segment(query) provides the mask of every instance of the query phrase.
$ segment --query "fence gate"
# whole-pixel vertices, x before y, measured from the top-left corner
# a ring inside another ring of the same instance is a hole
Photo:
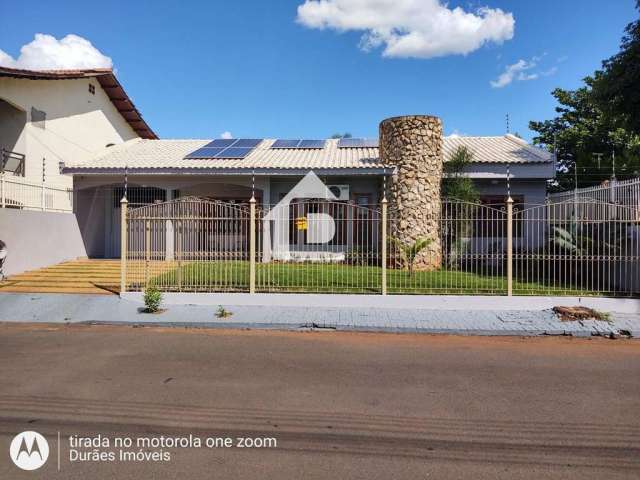
[[[250,274],[249,269],[249,206],[191,197],[186,197],[175,200],[141,207],[129,210],[125,207],[127,235],[123,249],[125,289],[135,291],[143,290],[146,285],[153,285],[164,291],[211,292],[249,291]]]

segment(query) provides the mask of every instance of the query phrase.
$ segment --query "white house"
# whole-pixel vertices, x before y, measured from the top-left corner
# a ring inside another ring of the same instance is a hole
[[[138,138],[151,139],[157,138],[141,116],[111,70],[107,69],[37,72],[0,67],[0,147],[3,151],[3,165],[6,172],[16,173],[28,180],[49,182],[72,186],[72,177],[60,173],[60,163],[89,161],[104,148]]]
[[[31,71],[0,67],[0,238],[7,244],[8,256],[4,271],[9,274],[44,266],[64,260],[87,255],[76,218],[72,211],[72,177],[61,173],[60,166],[70,162],[88,162],[107,147],[138,139],[153,139],[158,138],[143,119],[111,70]]]

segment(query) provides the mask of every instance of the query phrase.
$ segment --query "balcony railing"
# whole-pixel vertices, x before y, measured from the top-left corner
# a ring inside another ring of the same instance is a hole
[[[23,177],[2,172],[0,175],[0,208],[8,208],[30,210],[61,212],[72,212],[73,208],[73,190],[65,186],[29,180]]]

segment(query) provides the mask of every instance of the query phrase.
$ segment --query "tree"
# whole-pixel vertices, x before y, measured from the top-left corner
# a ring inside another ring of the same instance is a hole
[[[352,138],[352,134],[348,132],[343,132],[345,133],[336,133],[332,134],[330,138],[332,139],[351,138]]]
[[[444,171],[445,175],[442,182],[442,191],[443,197],[452,200],[474,203],[478,202],[479,196],[473,180],[465,175],[465,170],[473,161],[473,152],[464,146],[460,146],[454,152],[450,159],[444,163]]]
[[[433,240],[429,238],[418,238],[412,243],[406,243],[391,235],[389,238],[392,243],[395,244],[401,256],[410,276],[412,276],[414,272],[414,267],[416,259],[420,252],[429,246]]]
[[[444,209],[443,216],[447,219],[443,224],[443,247],[450,267],[455,268],[462,257],[469,247],[473,229],[473,222],[468,220],[476,217],[479,200],[479,195],[473,180],[465,175],[467,167],[473,163],[473,152],[463,145],[456,149],[451,157],[444,165],[444,177],[442,181],[442,189],[443,197],[450,201]]]
[[[557,154],[558,168],[556,183],[552,185],[552,190],[565,190],[597,184],[612,177],[614,169],[614,155],[616,178],[626,178],[640,175],[640,128],[632,121],[633,115],[625,113],[629,105],[636,105],[634,112],[638,116],[637,103],[640,93],[637,84],[627,85],[633,74],[640,75],[640,63],[638,59],[638,41],[640,37],[638,21],[627,27],[627,34],[623,40],[621,52],[603,63],[603,71],[598,71],[584,79],[584,86],[572,91],[556,88],[552,93],[559,105],[556,109],[558,116],[550,120],[529,122],[529,128],[539,134],[533,138],[533,143],[544,147]],[[623,74],[622,68],[629,70],[629,74]]]
[[[619,52],[603,62],[603,70],[596,72],[594,84],[594,92],[599,103],[609,116],[619,116],[621,124],[629,131],[640,133],[640,19],[627,25],[621,44]],[[640,12],[640,0],[636,0],[636,7]]]

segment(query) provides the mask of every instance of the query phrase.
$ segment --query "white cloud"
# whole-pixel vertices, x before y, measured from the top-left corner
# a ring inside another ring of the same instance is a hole
[[[502,88],[510,84],[514,81],[526,81],[535,80],[539,78],[553,75],[558,72],[558,68],[554,66],[544,71],[530,71],[536,68],[541,60],[546,54],[539,56],[535,56],[530,60],[519,59],[516,63],[506,66],[504,72],[500,74],[496,80],[490,81],[490,85],[494,88]]]
[[[233,137],[232,133],[228,131],[226,131],[222,133],[221,132],[220,137],[222,139],[232,139]]]
[[[87,40],[74,34],[70,34],[58,40],[50,35],[38,33],[31,42],[21,46],[19,58],[15,59],[0,49],[0,65],[13,68],[37,70],[72,69],[101,68],[113,68],[113,63],[111,58],[104,55]]]
[[[449,138],[458,138],[468,136],[467,134],[463,133],[461,133],[458,129],[454,129],[452,133],[447,136]]]
[[[536,67],[537,64],[535,58],[530,61],[526,61],[522,59],[513,64],[507,66],[504,71],[496,80],[492,80],[490,83],[493,88],[501,88],[507,86],[515,80],[525,81],[526,80],[532,80],[538,77],[536,73],[530,74],[526,73],[526,71]]]
[[[468,13],[460,7],[451,8],[440,0],[305,0],[304,4],[298,6],[297,22],[310,28],[321,29],[333,29],[340,32],[353,31],[364,31],[360,41],[360,48],[366,51],[379,47],[383,48],[382,56],[406,58],[430,58],[455,54],[467,54],[476,50],[488,42],[500,43],[513,38],[515,21],[511,13],[507,13],[498,8],[483,7]]]

